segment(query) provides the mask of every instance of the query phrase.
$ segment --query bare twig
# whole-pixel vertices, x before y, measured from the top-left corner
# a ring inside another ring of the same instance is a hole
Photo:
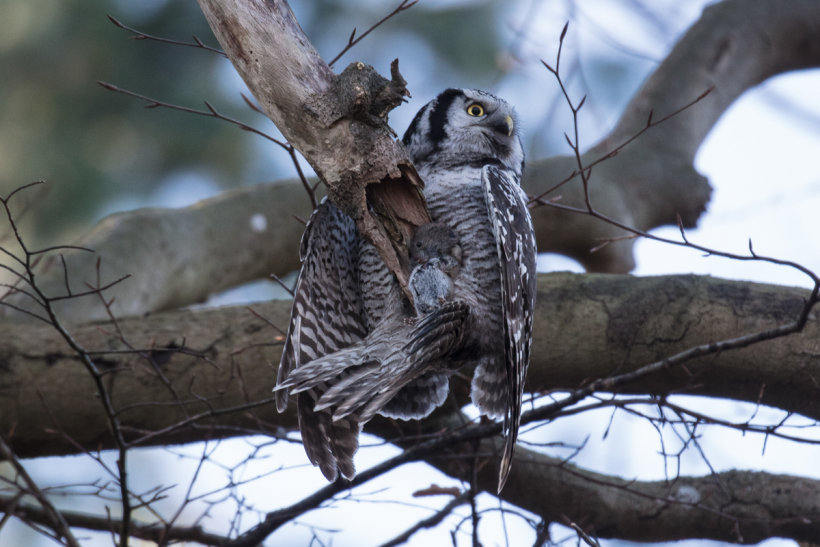
[[[207,110],[200,110],[161,101],[117,86],[108,82],[98,81],[97,83],[104,88],[114,92],[136,98],[147,103],[146,108],[166,108],[202,116],[215,118],[235,125],[241,129],[258,135],[278,145],[287,150],[289,145],[285,142],[275,138],[262,131],[233,118],[224,115],[220,113],[208,102],[204,100]]]
[[[553,67],[542,60],[543,65],[553,74],[572,113],[574,137],[564,136],[571,149],[576,162],[577,169],[567,178],[532,200],[548,206],[589,215],[604,221],[636,236],[674,245],[688,247],[711,255],[738,260],[755,260],[789,267],[797,270],[809,277],[814,285],[813,300],[801,315],[799,331],[805,323],[812,306],[816,303],[816,295],[820,281],[820,277],[808,268],[795,262],[756,254],[749,241],[749,255],[726,252],[693,243],[686,238],[682,221],[678,215],[678,225],[682,237],[680,241],[662,237],[640,230],[601,213],[592,205],[589,189],[589,183],[592,167],[607,159],[615,156],[622,148],[642,135],[647,130],[664,122],[690,108],[703,99],[712,91],[710,87],[695,99],[671,113],[657,120],[653,120],[653,111],[649,115],[645,127],[606,154],[588,164],[584,164],[580,145],[578,115],[585,101],[585,96],[576,105],[565,87],[560,71],[560,60],[563,41],[566,35],[568,23],[562,30],[555,66]],[[570,207],[553,201],[540,201],[543,196],[577,176],[582,180],[585,208]]]
[[[227,58],[226,53],[219,49],[205,44],[195,35],[192,37],[195,42],[187,42],[150,35],[126,25],[121,22],[109,14],[107,17],[115,26],[133,33],[132,38],[136,40],[149,40],[169,44],[201,49],[215,53]]]
[[[119,457],[117,461],[122,508],[122,527],[120,531],[120,547],[127,547],[129,532],[129,525],[132,511],[127,483],[127,447],[114,406],[107,388],[103,380],[103,375],[90,355],[85,349],[70,333],[58,318],[53,303],[65,297],[55,297],[45,294],[36,283],[34,270],[35,262],[34,257],[39,253],[29,250],[18,230],[16,223],[9,207],[9,200],[18,192],[40,183],[33,183],[19,188],[0,200],[22,254],[18,256],[3,248],[4,252],[16,260],[24,269],[25,280],[36,300],[43,309],[43,317],[32,313],[32,316],[47,320],[77,355],[93,377],[111,432],[115,439]],[[62,247],[54,247],[50,250],[60,249]]]
[[[348,40],[347,45],[327,64],[331,67],[347,52],[357,44],[374,30],[385,22],[399,13],[410,8],[418,2],[418,0],[402,0],[402,2],[392,11],[387,15],[373,25],[363,33],[357,37],[356,34],[356,28],[354,28]]]
[[[15,471],[22,479],[25,484],[26,491],[34,497],[39,503],[43,517],[43,524],[48,524],[55,532],[59,537],[64,539],[66,544],[72,547],[79,547],[79,544],[70,529],[63,515],[54,506],[49,500],[19,461],[11,448],[6,442],[4,438],[0,435],[0,456],[14,467]],[[14,504],[15,508],[19,509],[22,502],[18,499],[14,499]]]
[[[312,208],[316,207],[318,202],[316,197],[315,188],[308,181],[299,162],[297,152],[291,144],[270,135],[239,120],[232,118],[221,113],[207,101],[203,101],[208,110],[201,110],[165,102],[128,90],[107,82],[99,81],[97,83],[104,88],[114,92],[123,94],[138,99],[147,103],[146,108],[166,108],[191,114],[213,118],[233,124],[245,131],[256,134],[281,147],[287,152],[293,164],[299,178],[306,191],[311,202]],[[252,110],[260,112],[259,108],[243,94],[240,95]]]
[[[228,538],[206,532],[198,527],[166,527],[162,525],[134,521],[131,531],[132,537],[149,541],[158,541],[162,539],[169,541],[196,542],[205,545],[221,546],[227,544]],[[104,532],[119,528],[121,524],[119,520],[108,515],[104,517],[73,511],[62,510],[60,514],[68,526]],[[51,525],[50,517],[46,510],[33,504],[22,501],[15,496],[0,495],[0,511],[12,514],[19,512],[25,515],[26,520],[43,525]]]
[[[572,521],[568,516],[564,516],[564,524],[574,530],[580,539],[584,541],[589,547],[600,547],[600,544],[597,539],[592,537],[586,532],[576,523]]]
[[[420,521],[410,528],[388,541],[383,543],[381,547],[391,547],[405,544],[415,533],[421,530],[435,527],[439,524],[458,507],[466,503],[472,495],[471,491],[467,490],[456,496],[443,507],[432,515]]]

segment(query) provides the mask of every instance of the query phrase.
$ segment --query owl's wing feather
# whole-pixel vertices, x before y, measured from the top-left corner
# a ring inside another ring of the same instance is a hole
[[[525,375],[530,356],[533,314],[536,290],[536,245],[532,223],[528,210],[526,194],[521,190],[518,178],[513,172],[491,165],[482,170],[482,182],[489,216],[492,226],[499,258],[507,380],[508,404],[503,426],[506,442],[500,466],[498,492],[502,489],[508,477],[519,427]]]
[[[367,334],[366,320],[360,292],[357,263],[361,242],[354,221],[324,199],[311,216],[303,235],[300,250],[302,265],[294,293],[293,310],[277,376],[277,386],[283,386],[294,371],[318,358],[355,343]],[[319,467],[329,480],[335,480],[338,466],[346,477],[353,477],[352,456],[358,445],[359,425],[354,422],[334,422],[328,414],[313,411],[313,403],[322,393],[307,392],[299,394],[297,409],[305,450],[311,462]],[[276,391],[277,409],[282,412],[287,408],[288,388],[281,388]]]
[[[329,385],[313,407],[317,411],[328,409],[337,421],[344,418],[363,423],[368,421],[402,389],[428,372],[433,365],[459,344],[463,336],[465,320],[469,313],[469,307],[462,302],[448,302],[414,324],[394,323],[378,328],[365,339],[351,347],[312,362],[296,371],[285,384],[295,392],[302,392],[317,388],[320,384]]]

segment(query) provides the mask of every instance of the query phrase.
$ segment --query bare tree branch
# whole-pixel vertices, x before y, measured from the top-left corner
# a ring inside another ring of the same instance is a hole
[[[345,47],[327,64],[331,67],[347,52],[367,36],[374,30],[380,26],[385,22],[399,13],[410,8],[418,2],[418,0],[403,0],[396,8],[374,24],[364,32],[357,36],[356,33],[356,28],[354,28]]]
[[[388,541],[383,543],[381,547],[392,547],[405,544],[415,533],[423,529],[435,527],[458,507],[468,502],[473,493],[466,491],[456,496],[443,507],[432,515],[420,521],[410,528]]]
[[[606,137],[583,153],[583,163],[588,166],[643,129],[651,115],[657,120],[710,89],[714,89],[703,101],[651,131],[648,135],[596,167],[590,189],[594,201],[606,215],[632,227],[647,231],[657,226],[677,224],[678,214],[686,227],[693,227],[705,209],[711,190],[706,179],[694,170],[693,158],[703,140],[719,118],[740,94],[770,77],[787,71],[820,66],[820,44],[811,38],[820,32],[820,4],[811,0],[757,1],[730,0],[709,6],[632,98],[616,126]],[[590,271],[626,272],[634,267],[631,239],[624,239],[591,253],[601,240],[614,240],[624,235],[623,230],[594,219],[585,218],[569,213],[538,208],[532,211],[540,249],[566,254],[578,260]],[[525,186],[530,195],[539,195],[577,170],[573,157],[553,157],[533,164],[525,179]],[[582,208],[584,204],[583,187],[577,183],[560,188],[561,204]]]
[[[39,507],[33,509],[41,515],[41,522],[53,528],[59,539],[64,539],[67,546],[74,547],[80,547],[64,517],[47,498],[19,461],[11,448],[0,435],[0,458],[11,463],[16,473],[21,477],[23,482],[22,491],[30,494],[37,500]],[[22,502],[15,496],[10,502],[14,503],[15,512],[20,510]]]
[[[820,529],[816,524],[820,516],[820,488],[815,480],[801,477],[735,470],[698,477],[680,477],[667,481],[643,481],[612,477],[582,469],[567,462],[518,446],[510,481],[502,494],[503,499],[538,515],[548,522],[562,522],[566,515],[590,534],[600,537],[644,541],[670,541],[687,538],[706,538],[739,543],[756,543],[771,537],[787,537],[815,544],[820,538]],[[470,476],[469,443],[462,443],[425,460],[447,474],[468,481]],[[494,437],[483,440],[480,450],[489,456],[490,464],[479,468],[479,488],[492,492],[495,469],[493,457],[502,450],[504,440]],[[441,415],[441,421],[424,422],[424,431],[433,431],[445,427],[451,430],[461,426],[462,418],[452,415]],[[416,445],[416,441],[404,442],[388,435],[398,427],[405,429],[409,435],[418,435],[418,429],[399,423],[377,429],[403,447]]]
[[[527,390],[534,393],[574,389],[595,379],[628,372],[688,348],[769,329],[794,320],[809,293],[805,290],[690,276],[639,277],[573,274],[540,275],[533,350]],[[259,428],[256,412],[235,412],[246,404],[249,411],[271,400],[270,383],[281,346],[271,343],[280,334],[242,306],[207,310],[169,312],[142,318],[124,318],[117,322],[133,347],[142,348],[161,359],[163,375],[184,399],[178,400],[136,350],[120,352],[120,336],[101,325],[76,326],[73,335],[90,351],[95,349],[95,360],[105,364],[111,381],[111,394],[131,442],[142,438],[145,444],[199,440],[206,430],[212,437],[241,434]],[[86,371],[76,366],[76,357],[52,329],[34,324],[5,323],[0,346],[0,362],[6,363],[0,399],[0,431],[15,431],[10,441],[21,458],[76,452],[76,446],[65,444],[54,431],[62,431],[83,446],[112,446],[104,418],[100,415]],[[810,320],[803,333],[756,346],[695,359],[680,367],[641,377],[618,388],[620,393],[686,393],[730,398],[765,404],[820,419],[820,401],[816,398],[820,372],[813,363],[820,362],[813,340],[820,336],[818,321]],[[276,325],[287,325],[290,300],[254,305],[254,310]],[[295,426],[295,414],[287,413],[280,418],[264,411],[270,434]],[[209,406],[189,395],[191,390],[210,401]],[[243,372],[244,388],[238,384],[237,369]],[[191,352],[165,351],[185,346]]]
[[[229,540],[225,537],[209,533],[198,527],[166,527],[160,524],[153,524],[136,521],[132,523],[131,532],[131,537],[152,541],[185,541],[217,546],[225,545]],[[59,514],[69,526],[88,530],[103,531],[118,530],[121,525],[120,520],[112,517],[103,517],[96,515],[69,510],[60,510]],[[44,525],[50,525],[49,516],[42,508],[0,493],[0,512],[17,515],[25,520]]]
[[[311,204],[300,182],[285,183],[245,187],[234,193],[223,194],[183,209],[147,209],[111,215],[102,221],[83,238],[82,243],[102,258],[102,284],[108,283],[129,274],[131,278],[106,292],[107,297],[116,299],[110,309],[118,317],[176,308],[205,300],[211,293],[256,279],[265,279],[272,272],[282,275],[299,268],[297,248],[304,227],[291,216],[295,214],[307,219],[311,210]],[[84,251],[64,251],[65,267],[56,255],[46,256],[36,269],[39,284],[44,292],[54,295],[65,294],[65,271],[72,286],[81,286],[97,278],[95,262]],[[86,298],[55,302],[55,308],[60,317],[70,321],[105,320],[109,314],[93,295]],[[30,310],[36,309],[25,295],[11,295],[3,301]],[[230,267],[215,257],[230,257]],[[0,317],[9,315],[10,310],[0,307]]]
[[[206,45],[195,35],[192,37],[195,42],[187,42],[160,37],[148,34],[128,26],[124,24],[109,14],[108,19],[117,27],[133,33],[132,38],[136,40],[149,40],[169,44],[202,49],[226,57],[228,56],[222,51],[216,48]]]
[[[402,102],[408,93],[395,61],[391,67],[391,80],[387,80],[362,63],[352,63],[341,75],[334,75],[331,69],[320,57],[301,30],[285,0],[264,2],[199,0],[200,5],[215,35],[262,108],[292,145],[303,154],[318,175],[328,186],[330,200],[356,220],[360,232],[375,245],[385,262],[405,288],[408,271],[406,244],[414,227],[430,221],[421,192],[422,182],[387,124],[387,113]]]

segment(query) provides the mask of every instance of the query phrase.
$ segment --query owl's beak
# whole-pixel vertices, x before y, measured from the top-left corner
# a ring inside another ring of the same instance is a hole
[[[505,135],[511,137],[514,131],[514,120],[510,114],[504,114],[502,119],[502,114],[499,112],[491,116],[487,121],[487,122],[494,131]]]
[[[509,114],[505,116],[505,120],[507,128],[507,136],[512,136],[514,128],[514,120]]]

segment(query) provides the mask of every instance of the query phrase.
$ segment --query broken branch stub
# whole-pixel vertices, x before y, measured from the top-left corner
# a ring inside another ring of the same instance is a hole
[[[359,62],[352,63],[340,74],[333,77],[333,82],[329,90],[311,98],[308,107],[310,113],[331,132],[337,126],[342,125],[353,140],[353,150],[365,152],[358,163],[335,180],[326,180],[329,199],[355,220],[360,233],[374,244],[387,265],[396,275],[405,291],[409,273],[406,246],[415,227],[430,221],[422,191],[423,183],[401,145],[393,138],[395,134],[387,122],[387,114],[409,95],[405,81],[399,72],[397,58],[391,65],[391,80],[384,78],[372,67]]]
[[[397,60],[391,67],[391,79],[383,78],[371,67],[362,63],[353,63],[336,76],[305,36],[286,1],[252,2],[248,0],[198,0],[216,37],[264,111],[278,127],[286,139],[303,155],[327,186],[329,199],[354,219],[362,235],[373,243],[389,268],[394,272],[405,290],[408,273],[406,244],[414,227],[429,221],[420,180],[406,153],[387,123],[387,114],[407,97],[406,83],[399,73]]]

